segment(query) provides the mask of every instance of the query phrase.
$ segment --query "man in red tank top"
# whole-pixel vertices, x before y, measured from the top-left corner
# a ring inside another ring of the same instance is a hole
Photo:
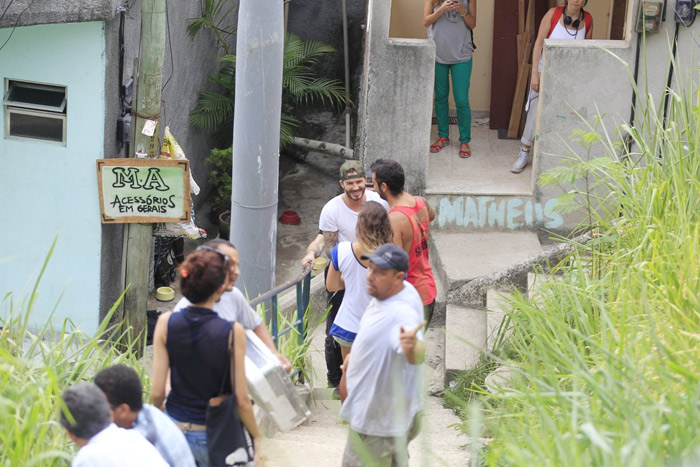
[[[436,287],[429,259],[428,247],[429,223],[436,216],[423,197],[413,196],[404,190],[405,177],[403,168],[398,162],[388,159],[378,159],[371,167],[375,189],[383,199],[387,201],[390,207],[389,216],[393,232],[393,242],[403,248],[409,254],[409,267],[406,280],[414,286],[419,293],[424,306],[425,320],[429,323],[433,313],[436,294]]]

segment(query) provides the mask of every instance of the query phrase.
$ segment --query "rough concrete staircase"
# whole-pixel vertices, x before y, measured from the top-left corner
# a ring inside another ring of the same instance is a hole
[[[447,380],[457,373],[471,369],[477,364],[483,352],[492,350],[508,307],[508,299],[514,290],[526,292],[531,300],[541,285],[553,279],[545,274],[537,275],[532,272],[539,269],[546,271],[548,267],[557,263],[570,251],[571,247],[564,244],[542,247],[534,232],[507,233],[498,232],[457,234],[436,232],[432,245],[437,257],[432,260],[441,282],[447,284],[445,294],[439,299],[444,301],[439,308],[445,310],[444,337],[444,368]],[[473,248],[460,254],[458,242],[470,242]]]
[[[432,366],[443,369],[448,381],[453,373],[470,369],[478,362],[481,352],[492,348],[492,339],[503,315],[499,302],[501,293],[517,289],[524,292],[527,286],[527,274],[536,265],[541,265],[551,259],[540,241],[547,236],[542,229],[556,229],[561,226],[561,219],[553,210],[550,202],[542,204],[534,194],[531,167],[516,177],[508,171],[519,146],[517,141],[497,139],[493,130],[473,125],[472,156],[467,161],[456,156],[458,145],[451,145],[436,154],[430,154],[425,197],[436,212],[436,220],[431,223],[429,249],[439,291],[433,327],[444,336],[444,360]],[[431,387],[436,393],[444,388],[445,381],[434,376]],[[456,127],[450,126],[451,138],[457,140]]]
[[[520,264],[542,253],[542,247],[535,232],[470,232],[462,233],[436,231],[432,233],[431,257],[438,280],[445,291],[438,309],[444,310],[445,359],[444,368],[447,375],[470,369],[476,365],[482,351],[492,347],[492,340],[503,316],[501,309],[491,305],[499,300],[498,293],[511,287],[525,288],[521,274],[507,274],[472,291],[475,285],[515,264]]]

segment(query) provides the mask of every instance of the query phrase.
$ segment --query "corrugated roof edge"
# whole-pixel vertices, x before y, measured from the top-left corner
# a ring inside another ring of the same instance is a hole
[[[106,21],[115,17],[118,12],[118,7],[122,2],[117,0],[11,0],[0,0],[0,15],[10,5],[4,15],[0,20],[0,28],[10,28],[16,26],[28,26],[44,24],[55,24],[100,21]]]

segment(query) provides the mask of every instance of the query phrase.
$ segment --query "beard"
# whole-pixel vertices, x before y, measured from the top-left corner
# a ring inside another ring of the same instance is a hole
[[[353,193],[347,190],[344,190],[349,199],[356,201],[362,199],[365,193],[365,189],[364,188],[354,193]]]

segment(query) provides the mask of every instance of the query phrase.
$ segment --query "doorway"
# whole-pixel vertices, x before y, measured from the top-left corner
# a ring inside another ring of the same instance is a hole
[[[519,65],[518,60],[518,34],[523,15],[521,4],[529,5],[531,0],[499,0],[495,2],[478,2],[477,26],[474,30],[474,39],[477,49],[474,53],[470,93],[470,105],[472,109],[472,156],[463,160],[459,156],[458,131],[455,119],[451,118],[450,133],[451,145],[434,154],[426,150],[428,158],[427,192],[461,194],[508,195],[527,195],[533,193],[535,185],[531,161],[522,173],[515,175],[509,172],[518,152],[520,131],[515,138],[508,138],[507,134],[514,102]],[[427,29],[422,25],[424,2],[414,0],[392,0],[389,37],[427,39]],[[622,39],[622,27],[629,0],[594,0],[585,8],[594,18],[594,39]],[[533,27],[535,31],[549,8],[559,3],[555,0],[533,0],[534,10]],[[437,139],[436,125],[431,126],[431,142]],[[454,116],[454,103],[450,99],[450,115]]]

